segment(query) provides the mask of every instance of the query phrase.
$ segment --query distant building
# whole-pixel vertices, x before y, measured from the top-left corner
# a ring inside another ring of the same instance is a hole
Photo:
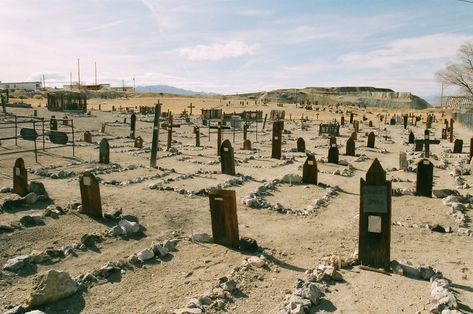
[[[19,89],[35,91],[42,88],[42,83],[38,81],[36,82],[6,82],[4,83],[0,81],[0,89],[11,90]]]
[[[111,89],[111,85],[109,84],[98,84],[96,85],[80,85],[80,90],[109,90]],[[66,90],[79,90],[79,84],[77,83],[73,83],[72,87],[70,84],[66,85],[63,85],[63,89]]]

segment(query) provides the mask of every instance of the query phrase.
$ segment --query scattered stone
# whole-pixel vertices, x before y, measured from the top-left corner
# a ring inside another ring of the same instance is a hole
[[[31,192],[35,193],[37,195],[43,195],[47,196],[48,195],[44,186],[43,183],[36,181],[31,181],[28,186],[28,191]]]
[[[32,191],[25,196],[23,198],[26,203],[31,205],[36,203],[38,200],[38,195]]]
[[[261,268],[266,265],[266,260],[263,255],[259,257],[257,256],[253,256],[249,258],[248,259],[247,261],[248,265],[253,266],[259,268]]]
[[[22,255],[10,259],[4,264],[3,269],[8,271],[15,272],[19,272],[25,269],[26,268],[28,268],[32,267],[32,261],[31,256],[27,255]]]
[[[259,250],[260,249],[258,245],[256,240],[248,237],[241,237],[239,241],[239,249],[246,252],[255,252]]]
[[[169,250],[161,245],[162,244],[157,243],[153,243],[152,249],[155,255],[156,254],[158,256],[163,257],[169,254]]]
[[[20,218],[20,224],[24,226],[25,227],[32,227],[36,226],[45,225],[44,221],[38,216],[31,216],[27,215]]]
[[[75,281],[71,279],[70,275],[68,273],[54,270],[50,270],[47,272],[36,276],[33,280],[33,289],[28,300],[28,304],[30,307],[34,307],[54,302],[72,295],[78,291],[78,287]]]
[[[211,243],[213,239],[212,238],[209,234],[205,233],[199,233],[201,234],[196,234],[192,235],[192,240],[196,242],[207,243]]]
[[[149,249],[145,249],[137,253],[137,257],[141,262],[146,261],[154,258],[155,256],[153,250]]]
[[[132,235],[140,231],[140,225],[136,222],[129,221],[125,219],[123,219],[119,221],[118,226],[120,226],[125,234],[128,235]]]

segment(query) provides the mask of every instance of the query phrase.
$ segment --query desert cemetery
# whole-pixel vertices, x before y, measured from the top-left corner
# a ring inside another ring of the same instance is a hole
[[[223,96],[182,96],[166,94],[134,94],[108,99],[75,93],[50,93],[46,96],[26,98],[19,105],[11,94],[0,117],[0,310],[4,313],[325,313],[473,313],[473,229],[471,222],[473,174],[473,133],[449,108],[375,107],[325,97],[315,101],[278,101],[266,94]]]

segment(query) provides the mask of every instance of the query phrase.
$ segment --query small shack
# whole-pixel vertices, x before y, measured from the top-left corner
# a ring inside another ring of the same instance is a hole
[[[56,92],[52,93],[47,93],[47,107],[49,111],[59,111],[76,112],[87,113],[87,96],[85,93],[71,92]]]

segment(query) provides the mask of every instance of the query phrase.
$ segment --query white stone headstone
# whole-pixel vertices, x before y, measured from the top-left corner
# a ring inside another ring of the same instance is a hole
[[[402,170],[406,171],[408,167],[407,156],[406,152],[400,152],[399,155],[399,169]]]

